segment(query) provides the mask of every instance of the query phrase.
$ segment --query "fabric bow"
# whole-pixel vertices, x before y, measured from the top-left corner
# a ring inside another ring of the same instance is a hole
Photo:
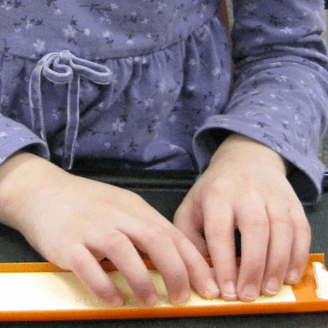
[[[32,126],[35,133],[46,142],[46,134],[44,122],[44,118],[42,100],[42,76],[53,83],[62,84],[68,84],[67,103],[67,119],[64,146],[64,152],[62,160],[62,167],[67,170],[71,169],[73,165],[74,154],[74,150],[78,133],[79,121],[79,110],[80,80],[81,76],[88,79],[97,84],[106,85],[110,84],[112,79],[112,72],[108,67],[86,60],[77,57],[67,50],[59,52],[50,53],[41,58],[31,73],[29,88],[29,96]]]

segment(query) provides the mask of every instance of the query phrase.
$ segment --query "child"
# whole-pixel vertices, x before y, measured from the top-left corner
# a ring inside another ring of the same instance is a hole
[[[234,0],[233,54],[236,67],[234,95],[229,99],[231,75],[231,53],[225,29],[217,14],[221,4],[219,0],[118,0],[114,1],[62,0],[34,1],[0,0],[1,83],[0,156],[0,221],[20,231],[34,248],[48,260],[65,269],[73,270],[81,280],[85,281],[99,298],[114,307],[123,304],[122,295],[102,270],[97,259],[107,257],[125,274],[141,306],[155,306],[158,296],[135,247],[147,253],[163,276],[171,302],[176,305],[188,299],[192,285],[202,297],[249,301],[260,295],[276,295],[283,283],[297,283],[303,273],[310,246],[310,229],[301,204],[315,203],[319,198],[324,167],[318,160],[318,149],[326,124],[327,83],[328,79],[326,50],[321,35],[323,27],[323,0]],[[136,194],[110,185],[74,176],[68,172],[78,160],[99,159],[111,170],[200,170],[202,174],[177,211],[172,225]],[[242,259],[239,275],[235,264],[234,231],[237,227],[242,234]],[[209,254],[215,266],[213,275],[204,259]]]

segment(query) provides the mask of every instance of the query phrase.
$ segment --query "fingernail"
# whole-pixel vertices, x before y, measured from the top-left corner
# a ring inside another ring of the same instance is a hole
[[[244,289],[242,294],[243,298],[245,298],[251,301],[256,299],[257,298],[259,294],[257,286],[256,286],[252,284],[248,284],[250,285],[246,285],[246,287]]]
[[[210,299],[218,297],[220,293],[219,288],[217,284],[214,280],[215,279],[209,279],[206,286],[205,297]]]
[[[230,282],[225,283],[222,288],[222,294],[225,298],[229,299],[234,300],[237,298],[236,288],[235,287],[235,283],[232,281],[228,281]]]
[[[189,291],[186,290],[179,294],[176,298],[172,299],[172,303],[178,305],[176,304],[180,304],[183,303],[189,299],[190,295]]]
[[[273,277],[269,279],[265,286],[265,292],[273,296],[277,294],[279,291],[281,287],[281,286],[278,279],[275,277]]]
[[[287,282],[291,284],[294,284],[298,283],[299,279],[299,277],[298,270],[296,269],[292,269],[287,275]]]

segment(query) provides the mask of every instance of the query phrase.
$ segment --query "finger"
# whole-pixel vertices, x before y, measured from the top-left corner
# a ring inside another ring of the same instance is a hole
[[[80,245],[75,247],[72,250],[72,254],[69,261],[69,266],[71,270],[75,273],[80,280],[87,283],[90,287],[94,294],[105,303],[115,307],[120,307],[123,303],[123,299],[122,294],[120,291],[106,274],[100,266],[98,262],[94,257],[84,246]]]
[[[174,222],[179,226],[177,227],[166,224],[162,224],[167,230],[173,241],[183,261],[188,273],[190,283],[202,298],[217,298],[219,295],[219,289],[214,276],[209,267],[208,264],[203,257],[208,255],[207,247],[200,231],[200,227],[202,226],[200,215],[200,211],[197,206],[193,206],[192,198],[189,193],[186,197],[175,214]],[[167,223],[168,222],[165,218],[157,216],[155,221]],[[179,231],[178,227],[183,231]]]
[[[288,207],[283,205],[278,202],[271,202],[271,205],[267,207],[267,213],[270,224],[270,235],[267,259],[267,263],[262,285],[262,293],[268,296],[272,296],[278,293],[284,281],[290,258],[294,234],[294,225],[289,213]]]
[[[172,304],[178,304],[187,300],[190,296],[190,285],[187,271],[183,261],[172,239],[169,235],[166,229],[156,223],[143,221],[138,218],[133,218],[135,225],[123,225],[119,228],[121,232],[128,236],[131,241],[142,251],[148,254],[148,255],[162,276],[168,293]]]
[[[183,234],[178,231],[175,236],[174,240],[180,255],[183,260],[188,272],[190,283],[201,297],[209,299],[217,298],[220,293],[219,288],[214,275],[205,259],[204,258],[197,249],[195,245],[187,238]]]
[[[86,245],[88,248],[94,252],[101,253],[113,262],[117,269],[124,274],[128,282],[134,293],[139,306],[154,306],[158,299],[158,294],[153,284],[148,271],[145,265],[133,244],[131,242],[125,235],[117,231],[116,231],[88,241]]]
[[[237,285],[237,293],[240,299],[244,301],[251,301],[258,297],[260,293],[260,289],[265,267],[269,236],[269,224],[265,208],[258,204],[264,203],[259,199],[240,201],[241,206],[237,207],[235,212],[238,222],[238,226],[241,233],[242,254],[241,263]]]
[[[234,300],[237,298],[236,285],[237,278],[236,267],[235,242],[234,237],[234,220],[232,208],[228,202],[223,199],[209,195],[203,203],[203,207],[206,239],[211,257],[216,276],[221,292],[222,298],[226,300]]]
[[[296,206],[290,210],[290,214],[293,219],[294,223],[294,237],[292,246],[290,262],[289,264],[285,281],[290,284],[295,284],[299,282],[304,272],[307,262],[310,250],[311,238],[311,229],[303,209],[299,204],[298,209]]]
[[[173,222],[176,227],[193,243],[201,254],[205,257],[209,256],[206,242],[203,236],[203,220],[202,215],[200,209],[199,211],[200,206],[197,206],[190,196],[187,195],[186,197],[175,213]]]
[[[175,243],[188,271],[190,282],[201,297],[208,299],[213,299],[219,297],[220,291],[214,273],[210,271],[210,269],[204,257],[209,255],[208,249],[202,233],[203,220],[201,216],[200,206],[192,206],[196,204],[192,200],[192,198],[187,196],[175,214],[175,218],[174,221],[177,228],[184,234],[175,238]]]

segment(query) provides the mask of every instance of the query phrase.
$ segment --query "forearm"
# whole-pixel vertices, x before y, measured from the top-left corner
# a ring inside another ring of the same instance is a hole
[[[63,174],[67,173],[48,161],[40,157],[30,153],[24,152],[18,152],[9,158],[0,167],[0,222],[15,229],[20,230],[22,226],[24,218],[22,214],[26,209],[26,205],[32,197],[47,185],[46,179],[53,177],[54,173],[61,173],[56,175],[57,179]]]

